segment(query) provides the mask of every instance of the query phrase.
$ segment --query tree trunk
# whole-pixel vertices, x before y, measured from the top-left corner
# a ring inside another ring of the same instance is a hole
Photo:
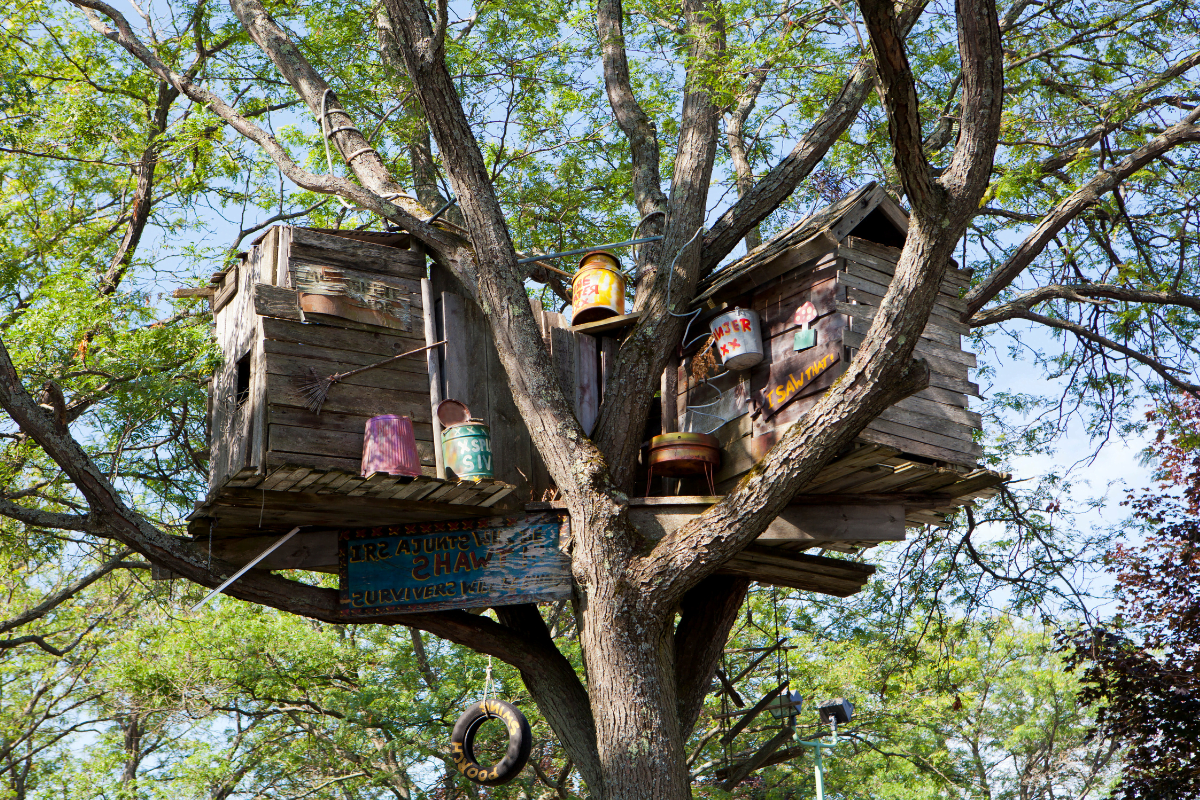
[[[593,589],[582,612],[581,643],[587,656],[587,677],[596,734],[598,755],[604,774],[603,800],[684,800],[691,797],[685,753],[676,707],[673,643],[669,624],[648,614],[639,600],[640,593],[612,579]]]

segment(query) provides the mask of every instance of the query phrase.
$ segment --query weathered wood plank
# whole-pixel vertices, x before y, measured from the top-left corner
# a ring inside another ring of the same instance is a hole
[[[602,333],[608,333],[630,327],[640,318],[640,313],[625,314],[575,326],[571,326],[569,330],[574,333],[594,335]]]
[[[269,448],[272,453],[287,452],[298,454],[350,459],[361,459],[364,443],[364,434],[333,430],[295,427],[274,424],[269,427]],[[417,440],[415,444],[422,465],[434,466],[433,442]]]
[[[904,540],[904,507],[898,504],[890,505],[789,505],[754,542],[763,545],[797,543],[809,547],[822,547],[824,543],[848,540],[875,543]],[[630,513],[631,519],[643,534],[651,538],[657,538],[675,531],[706,509],[707,505],[670,507],[632,507]]]
[[[751,377],[751,391],[754,404],[761,414],[764,421],[769,419],[792,401],[826,389],[833,383],[838,373],[831,368],[841,361],[842,350],[841,341],[834,341],[773,361],[769,369]]]
[[[797,327],[793,326],[777,334],[763,339],[764,362],[777,362],[810,352],[821,346],[841,341],[843,333],[847,327],[847,316],[833,312],[815,320],[810,326],[815,332],[814,346],[798,353],[794,348],[795,331]],[[762,364],[751,369],[758,370],[764,369]]]
[[[428,397],[426,392],[416,392],[397,389],[380,391],[382,387],[340,382],[332,386],[322,408],[322,413],[328,411],[369,417],[384,414],[407,415],[415,421],[430,423]],[[267,374],[267,390],[272,404],[303,408],[308,408],[308,398],[302,393],[299,380],[291,375]]]
[[[773,303],[764,303],[760,306],[756,303],[753,309],[759,313],[764,338],[779,336],[802,326],[795,319],[797,309],[806,303],[812,303],[816,312],[816,318],[823,317],[836,311],[838,297],[841,292],[834,273],[830,273],[828,277],[806,289]]]
[[[972,369],[977,367],[976,355],[959,347],[947,345],[927,337],[923,336],[918,341],[918,348],[933,357],[958,364]],[[849,327],[851,333],[861,341],[869,329],[870,323],[860,320],[853,320]],[[847,341],[848,346],[859,346],[854,344]]]
[[[599,388],[600,372],[598,341],[592,336],[575,332],[575,386],[574,399],[576,415],[585,433],[590,436],[594,429],[598,416],[601,397]]]
[[[431,440],[434,444],[435,468],[437,476],[444,479],[446,475],[443,452],[441,446],[442,425],[436,414],[436,410],[442,399],[442,388],[443,384],[441,364],[441,353],[444,348],[434,348],[430,347],[438,341],[434,299],[430,280],[424,277],[421,281],[421,292],[423,312],[423,328],[426,346],[432,348],[427,350],[426,365],[429,384],[431,415]]]
[[[791,272],[780,275],[773,281],[758,288],[750,298],[750,306],[756,310],[769,308],[779,305],[785,305],[797,298],[811,293],[813,286],[819,285],[832,278],[836,278],[838,261],[835,253],[831,251],[819,259],[803,264]]]
[[[362,366],[378,364],[389,356],[370,353],[364,353],[327,347],[323,347],[269,339],[265,339],[263,343],[264,352],[270,357],[276,355],[294,358],[327,361],[331,372],[350,370]],[[371,371],[389,371],[406,373],[418,376],[427,375],[427,365],[423,353],[417,353],[412,356],[383,364]],[[416,345],[409,350],[421,345]]]
[[[876,308],[870,305],[838,302],[836,306],[836,311],[849,317],[851,321],[849,327],[854,330],[864,333],[868,331],[875,318]],[[962,351],[961,342],[961,336],[955,332],[937,325],[935,320],[931,319],[922,332],[921,338],[935,342],[958,351]]]
[[[346,493],[365,482],[360,477],[346,475],[348,487],[344,492],[322,494],[251,489],[232,489],[222,493],[219,504],[205,510],[220,520],[217,529],[223,539],[233,536],[276,534],[273,538],[297,525],[339,528],[343,525],[354,527],[373,527],[409,522],[422,522],[496,515],[496,509],[469,505],[450,506],[418,500],[394,500],[361,495],[351,496]]]
[[[878,308],[884,295],[884,291],[879,287],[856,278],[852,278],[859,286],[853,286],[846,284],[846,300],[856,301],[872,308]],[[936,303],[931,310],[930,321],[938,326],[957,333],[964,336],[970,333],[971,329],[960,321],[956,313]]]
[[[564,395],[568,398],[575,398],[575,345],[574,336],[566,327],[553,327],[550,332],[551,354]]]
[[[255,312],[261,316],[277,317],[291,320],[300,321],[301,317],[297,295],[295,290],[257,282],[254,286],[254,300]]]
[[[323,410],[319,416],[306,409],[268,404],[267,419],[268,424],[280,424],[290,426],[329,430],[364,435],[367,421],[371,418],[364,415],[330,412]],[[432,426],[427,422],[413,421],[414,437],[419,441],[433,442]]]
[[[563,516],[552,512],[522,516],[515,521],[503,518],[445,523],[451,531],[427,534],[417,526],[390,526],[386,529],[344,530],[339,534],[340,604],[343,614],[356,617],[456,608],[483,607],[569,598],[572,590],[569,558],[559,550],[559,538],[567,524]]]
[[[693,307],[707,304],[718,295],[729,296],[751,291],[781,275],[818,259],[828,253],[837,251],[838,241],[826,230],[822,230],[807,240],[787,248],[775,255],[768,258],[736,278],[728,285],[718,283],[699,294],[693,303]]]
[[[915,429],[964,442],[974,442],[973,432],[975,428],[970,425],[941,416],[930,415],[910,407],[892,406],[881,413],[878,418],[907,425]]]
[[[846,261],[843,271],[839,272],[838,281],[844,286],[877,293],[882,297],[890,284],[890,277],[852,262]],[[966,309],[965,301],[955,295],[950,295],[939,291],[934,303],[935,308],[941,309],[944,313],[960,313]]]
[[[982,429],[982,416],[978,413],[959,406],[933,401],[918,395],[913,395],[895,404],[895,408],[910,410],[934,417],[948,420],[975,429]]]
[[[265,339],[322,348],[326,348],[387,357],[424,346],[423,336],[406,336],[391,332],[380,332],[360,330],[325,324],[304,324],[288,320],[265,317],[260,320]]]
[[[848,236],[867,216],[882,204],[889,202],[883,187],[875,186],[867,195],[847,209],[833,225],[831,229],[831,235],[836,239],[841,240]]]
[[[414,307],[420,307],[420,283],[407,278],[380,275],[346,267],[315,264],[293,259],[290,265],[292,273],[291,285],[298,291],[299,303],[307,316],[335,317],[335,325],[347,320],[408,332],[412,335],[418,335],[414,321]]]
[[[345,377],[333,384],[334,388],[351,385],[415,393],[427,397],[428,389],[427,379],[421,373],[381,369],[374,369]],[[265,370],[268,375],[290,377],[298,384],[314,377],[323,378],[344,371],[353,369],[353,365],[344,365],[319,359],[272,354],[265,358]],[[381,394],[377,402],[380,406],[387,405],[387,395]],[[276,400],[273,394],[271,400]],[[421,419],[427,418],[422,414]]]
[[[797,589],[845,597],[860,591],[865,585],[875,570],[874,566],[816,556],[787,553],[759,547],[749,546],[720,569],[721,574],[730,574],[748,577],[760,582],[786,586]]]
[[[859,435],[862,440],[893,446],[907,453],[953,464],[960,464],[966,466],[976,466],[979,456],[936,445],[924,440],[918,440],[897,435],[883,428],[891,428],[893,424],[885,421],[879,421],[866,429]]]
[[[969,380],[971,367],[959,360],[952,360],[943,356],[947,350],[925,340],[918,340],[915,350],[916,356],[923,358],[929,363],[931,370],[962,380]],[[845,330],[842,335],[842,342],[848,347],[859,349],[866,337],[864,334],[849,330]]]
[[[982,454],[982,447],[969,436],[969,428],[952,423],[947,423],[907,411],[892,409],[887,409],[868,426],[868,428],[926,443],[976,457]],[[967,437],[961,436],[964,432],[968,433]]]
[[[425,277],[424,252],[418,249],[403,249],[354,240],[301,227],[292,227],[290,254],[292,258],[312,260],[387,275],[401,276],[419,280]]]
[[[230,302],[237,293],[239,285],[238,274],[240,268],[236,266],[226,273],[221,282],[217,290],[212,302],[214,312],[218,312],[224,309]]]

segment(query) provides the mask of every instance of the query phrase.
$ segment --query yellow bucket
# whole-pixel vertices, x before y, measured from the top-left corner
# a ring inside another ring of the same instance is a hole
[[[594,251],[587,254],[581,259],[579,268],[572,282],[572,304],[573,310],[572,325],[579,325],[625,314],[625,280],[620,271],[620,261],[608,251]]]

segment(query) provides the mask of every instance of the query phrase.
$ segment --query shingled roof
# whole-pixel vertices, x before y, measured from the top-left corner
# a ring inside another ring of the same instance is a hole
[[[852,233],[866,239],[893,246],[901,246],[907,231],[907,212],[874,181],[858,188],[839,200],[798,222],[738,260],[704,278],[700,283],[694,305],[702,305],[727,288],[739,289],[747,281],[754,285],[753,274],[789,250],[819,239],[827,240],[831,248]],[[868,219],[877,210],[881,219]],[[861,226],[870,227],[870,231],[855,230]],[[863,225],[864,221],[884,223]]]

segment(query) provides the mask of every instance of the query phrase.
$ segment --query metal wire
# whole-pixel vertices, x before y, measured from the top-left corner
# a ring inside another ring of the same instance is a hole
[[[671,292],[675,267],[679,258],[684,250],[704,232],[704,227],[700,226],[690,239],[680,247],[670,265],[666,303],[668,314],[677,317],[689,317],[684,333],[681,339],[681,347],[684,351],[692,344],[709,335],[705,333],[688,343],[687,336],[690,330],[690,326],[697,316],[701,313],[702,309],[697,309],[690,313],[677,313],[672,310],[671,301]]]

